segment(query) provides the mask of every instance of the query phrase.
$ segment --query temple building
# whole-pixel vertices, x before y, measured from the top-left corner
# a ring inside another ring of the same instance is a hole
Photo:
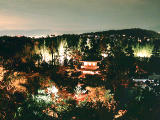
[[[97,66],[98,62],[101,62],[99,61],[80,61],[82,64],[80,71],[83,72],[81,73],[85,75],[86,74],[91,74],[91,75],[95,74],[99,74],[99,69],[98,71],[99,67],[98,64]]]

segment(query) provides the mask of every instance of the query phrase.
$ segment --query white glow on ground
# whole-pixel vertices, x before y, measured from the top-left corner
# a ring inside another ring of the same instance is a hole
[[[52,99],[50,95],[45,95],[47,94],[43,95],[37,95],[32,97],[38,102],[45,101],[47,103],[52,101]]]
[[[54,94],[56,98],[59,97],[57,93],[58,93],[58,89],[54,86],[49,87],[47,88],[47,92],[46,94],[45,90],[40,89],[39,91],[38,89],[38,95],[36,95],[34,96],[33,94],[33,98],[38,102],[44,101],[47,102],[52,102],[53,100],[51,96],[51,94]]]
[[[54,86],[50,86],[52,87],[47,88],[48,92],[48,94],[54,94],[56,98],[57,96],[58,98],[58,93],[57,95],[58,91],[58,89]]]

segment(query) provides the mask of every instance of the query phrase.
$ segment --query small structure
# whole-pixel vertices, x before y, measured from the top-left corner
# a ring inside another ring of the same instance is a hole
[[[153,80],[149,79],[133,79],[133,81],[135,84],[133,85],[138,86],[139,86],[143,88],[146,88],[144,87],[148,86],[146,82],[148,81],[150,83],[154,83],[154,80],[152,79]],[[155,83],[154,85],[156,86],[159,85]]]
[[[80,71],[82,71],[83,74],[93,74],[91,75],[95,74],[99,74],[98,68],[100,67],[96,65],[98,64],[97,63],[101,61],[80,61],[82,64]]]

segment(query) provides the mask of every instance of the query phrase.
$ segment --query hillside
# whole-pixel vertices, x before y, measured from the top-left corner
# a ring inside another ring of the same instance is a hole
[[[154,31],[150,30],[143,29],[137,28],[131,28],[133,29],[129,29],[115,30],[111,30],[98,32],[84,33],[84,35],[105,35],[103,36],[108,35],[121,35],[132,36],[141,38],[145,37],[152,38],[160,38],[160,34]]]

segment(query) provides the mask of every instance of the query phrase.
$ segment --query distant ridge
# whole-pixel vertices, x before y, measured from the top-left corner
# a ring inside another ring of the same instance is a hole
[[[150,38],[154,38],[158,39],[156,38],[160,39],[160,33],[156,32],[152,30],[148,30],[139,28],[132,28],[130,29],[113,30],[101,31],[94,32],[90,32],[79,34],[64,34],[55,36],[53,33],[53,35],[49,35],[45,37],[41,36],[43,37],[38,37],[37,39],[41,38],[54,37],[79,37],[84,35],[85,36],[89,35],[93,36],[97,35],[98,36],[107,36],[116,35],[114,36],[120,35],[124,35],[129,37],[130,36],[140,38],[146,38],[144,37]],[[33,38],[35,37],[22,36],[24,35],[20,36],[22,35],[16,36],[9,36],[3,35],[5,36],[0,36],[1,37],[10,37],[17,38],[22,37]]]
[[[152,30],[148,30],[139,28],[133,28],[129,29],[125,29],[119,30],[114,30],[102,31],[98,32],[84,33],[82,34],[89,35],[114,35],[118,34],[119,35],[123,35],[124,34],[128,36],[143,37],[160,37],[160,34],[159,33]]]

